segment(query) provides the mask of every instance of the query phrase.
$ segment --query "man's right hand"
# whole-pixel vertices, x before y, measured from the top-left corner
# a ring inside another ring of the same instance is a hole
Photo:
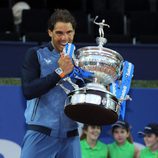
[[[59,67],[62,69],[64,74],[67,75],[72,72],[72,71],[74,67],[73,62],[72,64],[72,59],[68,56],[70,55],[66,55],[66,56],[62,53],[61,52],[61,57],[59,58],[58,63]]]

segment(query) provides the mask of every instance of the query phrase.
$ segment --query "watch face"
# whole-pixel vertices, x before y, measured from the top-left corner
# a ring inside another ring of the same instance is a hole
[[[59,75],[63,72],[61,68],[58,68],[55,70],[58,75],[59,73]]]

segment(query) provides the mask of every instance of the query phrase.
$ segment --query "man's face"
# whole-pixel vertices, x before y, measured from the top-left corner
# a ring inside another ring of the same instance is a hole
[[[51,38],[52,43],[54,47],[58,52],[62,52],[63,50],[63,49],[68,42],[71,43],[72,43],[73,39],[74,39],[75,31],[73,28],[71,23],[57,22],[55,25],[53,30],[51,31],[52,30],[48,30],[48,33]]]

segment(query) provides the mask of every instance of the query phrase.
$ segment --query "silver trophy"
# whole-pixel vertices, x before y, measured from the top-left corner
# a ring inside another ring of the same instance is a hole
[[[108,41],[104,37],[104,26],[110,27],[107,23],[106,25],[104,19],[100,22],[96,22],[98,16],[94,20],[94,24],[99,25],[99,35],[96,39],[98,46],[89,46],[81,48],[76,51],[73,59],[76,65],[84,70],[94,73],[94,77],[90,78],[85,86],[81,88],[77,88],[69,93],[66,101],[65,110],[66,115],[72,119],[76,121],[88,124],[95,125],[100,125],[111,124],[118,120],[119,106],[119,101],[108,89],[109,84],[110,84],[119,78],[121,74],[121,70],[123,62],[123,57],[117,52],[111,49],[106,48],[102,46]]]

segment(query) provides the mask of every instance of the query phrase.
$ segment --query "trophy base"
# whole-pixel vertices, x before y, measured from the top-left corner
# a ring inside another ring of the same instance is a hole
[[[106,88],[102,85],[95,83],[89,83],[84,87],[73,91],[69,93],[67,99],[65,103],[65,107],[64,111],[67,116],[73,120],[75,120],[75,121],[87,124],[96,125],[105,125],[112,124],[117,121],[118,117],[119,109],[118,101],[119,103],[119,101],[113,94],[106,90]]]
[[[83,104],[76,104],[75,106],[69,105],[66,106],[64,111],[67,116],[73,120],[86,124],[95,125],[107,125],[115,123],[118,119],[118,114],[113,111],[109,109],[106,109],[102,107],[99,107],[95,105],[86,103],[81,103]]]

